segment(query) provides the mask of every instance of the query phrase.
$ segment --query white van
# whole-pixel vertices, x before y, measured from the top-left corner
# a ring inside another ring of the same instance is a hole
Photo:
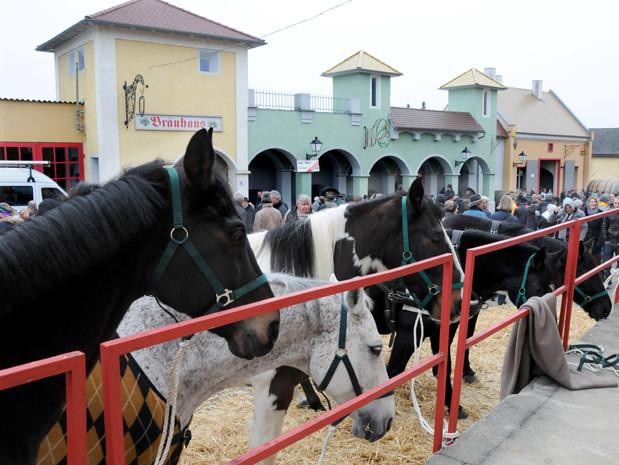
[[[5,202],[18,210],[25,208],[30,200],[34,200],[38,206],[41,201],[49,198],[57,200],[62,200],[67,197],[66,192],[54,181],[44,174],[36,170],[32,169],[33,165],[44,164],[48,162],[24,162],[0,161],[0,202]]]

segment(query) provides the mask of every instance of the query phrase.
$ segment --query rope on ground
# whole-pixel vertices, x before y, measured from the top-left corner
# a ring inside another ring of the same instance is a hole
[[[582,344],[569,345],[566,354],[579,354],[580,356],[578,363],[574,362],[568,362],[568,364],[576,366],[578,371],[582,371],[584,369],[594,372],[598,372],[604,369],[611,371],[619,378],[619,353],[617,353],[606,356],[604,347],[600,345],[582,343]]]
[[[180,341],[178,350],[168,372],[168,389],[167,400],[164,415],[164,423],[162,429],[162,436],[159,445],[154,465],[162,465],[166,462],[173,437],[174,429],[174,422],[176,414],[177,394],[180,372],[179,368],[184,357],[186,351],[190,344],[192,339],[188,338]]]
[[[413,333],[414,366],[418,365],[420,356],[420,350],[419,350],[424,338],[422,315],[418,314],[414,324]],[[412,378],[410,384],[410,397],[421,426],[429,435],[434,435],[434,429],[422,414],[417,398],[415,390],[415,384],[416,378]],[[453,434],[448,432],[448,424],[444,420],[443,433],[443,447],[459,437],[459,434],[456,430]],[[417,341],[417,328],[420,327],[420,337]]]

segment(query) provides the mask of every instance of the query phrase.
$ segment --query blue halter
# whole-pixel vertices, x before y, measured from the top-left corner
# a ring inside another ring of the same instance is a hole
[[[229,289],[224,287],[193,243],[189,237],[189,232],[183,223],[183,217],[181,203],[180,184],[177,171],[172,167],[165,167],[170,180],[173,218],[170,234],[170,240],[159,261],[150,280],[149,289],[152,289],[162,276],[178,248],[183,247],[195,264],[215,291],[216,301],[205,313],[210,313],[218,311],[231,304],[236,300],[249,293],[268,282],[267,278],[263,273],[248,283],[234,290]]]

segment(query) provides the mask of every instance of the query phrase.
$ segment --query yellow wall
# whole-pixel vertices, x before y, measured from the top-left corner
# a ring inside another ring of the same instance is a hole
[[[83,142],[83,135],[75,131],[75,104],[14,101],[0,100],[0,141],[15,142]]]
[[[212,75],[200,72],[198,66],[198,49],[192,48],[117,39],[116,44],[118,104],[120,159],[121,165],[136,165],[157,158],[161,158],[172,161],[184,152],[188,141],[192,133],[188,132],[135,130],[134,121],[130,122],[128,130],[124,127],[125,113],[124,93],[122,87],[124,83],[131,84],[136,74],[141,74],[148,87],[144,92],[146,113],[199,116],[221,116],[223,121],[222,125],[223,131],[214,133],[214,144],[236,160],[236,83],[235,54],[231,52],[220,52],[220,73]]]
[[[593,157],[592,159],[591,180],[596,179],[610,179],[615,178],[619,179],[619,156],[614,158],[603,158]]]
[[[94,47],[93,42],[90,41],[83,44],[85,52],[85,66],[83,70],[79,71],[79,99],[85,101],[83,123],[85,132],[84,137],[84,170],[88,178],[90,171],[90,156],[98,154],[98,138],[96,112],[96,93]],[[69,75],[69,52],[59,56],[58,70],[59,88],[60,94],[58,99],[62,100],[75,101],[76,97],[76,87],[75,74]]]
[[[518,154],[523,151],[527,154],[527,160],[561,159],[561,167],[563,167],[566,160],[571,160],[575,161],[576,173],[576,189],[581,190],[589,183],[586,162],[590,157],[590,144],[560,141],[549,138],[548,140],[530,140],[518,138],[518,144],[515,150],[513,147],[513,138],[509,137],[505,142],[505,154],[504,169],[506,174],[504,181],[505,190],[516,190],[516,174],[517,168],[513,167],[513,163],[518,162]],[[562,169],[559,189],[563,191],[564,173]],[[548,152],[548,143],[554,143],[553,152]]]

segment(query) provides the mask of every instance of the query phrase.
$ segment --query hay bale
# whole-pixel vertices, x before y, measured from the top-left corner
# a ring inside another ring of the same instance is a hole
[[[409,386],[405,385],[397,389],[395,396],[397,413],[392,430],[382,439],[374,444],[352,437],[350,418],[341,424],[331,440],[324,465],[362,464],[373,465],[422,465],[431,454],[433,438],[420,427],[409,397]],[[252,415],[251,387],[244,387],[225,390],[207,401],[196,412],[192,425],[193,438],[181,461],[181,465],[200,465],[224,463],[245,452],[248,447],[248,425]],[[463,385],[461,404],[469,412],[469,419],[459,422],[458,429],[464,431],[491,410],[499,401],[500,375],[503,356],[511,328],[507,328],[473,348],[471,354],[471,363],[481,381],[476,386]],[[279,453],[278,464],[314,465],[319,457],[325,434],[324,430],[310,436]],[[429,372],[417,378],[416,387],[417,396],[424,416],[432,425],[435,403],[436,380]],[[481,331],[509,316],[516,309],[510,304],[490,308],[480,316],[477,329]],[[572,317],[571,340],[577,340],[596,323],[581,310],[575,307]],[[314,412],[297,408],[293,405],[288,413],[284,426],[285,431],[316,416]],[[425,340],[422,349],[422,359],[430,354],[429,341]]]

